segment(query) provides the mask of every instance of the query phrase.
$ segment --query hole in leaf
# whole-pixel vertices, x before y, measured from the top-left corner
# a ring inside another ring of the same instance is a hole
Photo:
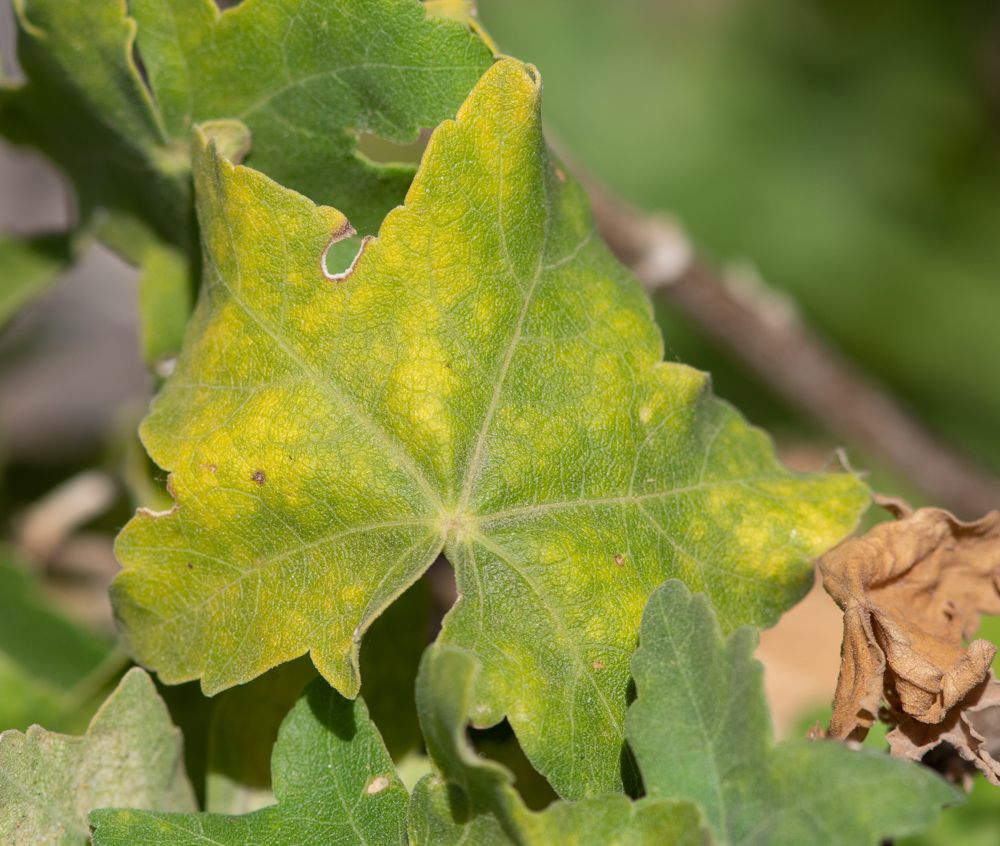
[[[505,719],[489,729],[467,729],[469,740],[480,754],[506,766],[515,776],[514,786],[528,807],[536,811],[541,810],[559,797],[545,778],[532,765],[523,751],[509,722]]]
[[[357,262],[360,258],[368,241],[372,240],[372,236],[362,236],[355,235],[351,237],[333,241],[326,249],[322,258],[322,268],[325,275],[331,282],[341,282],[347,279],[352,273]]]
[[[416,142],[409,144],[399,144],[372,134],[364,132],[357,133],[358,141],[357,152],[372,163],[377,164],[418,164],[428,143],[432,130],[428,129],[422,129]]]
[[[427,571],[424,578],[429,582],[431,595],[431,602],[428,620],[428,642],[435,641],[441,629],[444,617],[456,602],[458,596],[454,571],[450,563],[442,553],[433,563]]]
[[[156,98],[152,88],[148,72],[139,49],[137,41],[133,41],[131,53],[132,53],[132,59],[143,85],[155,105]]]

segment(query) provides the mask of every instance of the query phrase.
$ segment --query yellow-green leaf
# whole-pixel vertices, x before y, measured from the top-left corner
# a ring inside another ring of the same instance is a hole
[[[403,206],[392,211],[346,273],[325,264],[327,245],[350,232],[346,218],[225,159],[202,134],[195,139],[195,174],[207,269],[204,287],[176,372],[156,401],[141,434],[156,463],[169,470],[177,507],[166,514],[139,513],[119,538],[118,553],[126,568],[112,588],[125,639],[134,654],[172,683],[199,677],[209,693],[243,682],[308,650],[322,675],[347,696],[358,691],[357,649],[369,624],[444,551],[456,571],[460,599],[445,621],[441,640],[473,651],[483,665],[469,717],[479,726],[508,716],[529,758],[563,796],[577,797],[620,788],[629,664],[644,603],[658,583],[675,575],[713,599],[724,627],[772,623],[812,582],[811,559],[850,531],[867,502],[866,489],[850,474],[795,475],[777,463],[767,437],[710,394],[706,374],[662,360],[662,343],[647,298],[596,236],[584,191],[550,158],[539,125],[541,81],[535,69],[506,59],[487,71],[457,115],[435,132]]]

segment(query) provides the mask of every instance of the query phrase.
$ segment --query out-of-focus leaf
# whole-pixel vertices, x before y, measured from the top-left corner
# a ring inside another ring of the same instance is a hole
[[[643,617],[639,646],[632,663],[638,698],[628,711],[627,736],[640,766],[647,795],[695,801],[704,809],[717,844],[756,843],[772,846],[799,846],[804,843],[855,846],[878,843],[885,838],[915,833],[932,825],[941,807],[959,802],[962,796],[930,769],[865,749],[851,750],[835,741],[788,741],[772,746],[769,717],[763,693],[761,665],[751,657],[758,638],[750,627],[739,628],[725,641],[705,596],[691,594],[683,584],[672,579],[654,593]]]
[[[453,648],[432,646],[426,651],[417,685],[417,702],[428,750],[436,772],[421,779],[413,793],[409,814],[410,842],[422,846],[466,843],[529,846],[549,846],[554,843],[584,846],[633,846],[661,844],[676,846],[706,846],[710,841],[699,810],[693,803],[647,798],[634,803],[623,795],[607,795],[570,803],[559,800],[537,814],[528,810],[512,786],[513,775],[499,764],[480,758],[465,738],[466,716],[475,694],[477,663],[469,654]]]
[[[42,843],[63,846],[82,846],[89,841],[87,815],[91,809],[110,806],[186,810],[194,808],[194,797],[182,766],[180,732],[174,728],[149,676],[139,668],[130,671],[93,720],[85,736],[77,737],[54,734],[34,725],[26,734],[9,730],[0,735],[0,839],[11,846],[37,846]]]
[[[249,683],[225,691],[215,700],[212,712],[207,764],[206,811],[222,814],[244,814],[275,803],[271,782],[271,756],[282,723],[300,696],[302,689],[317,673],[308,658],[304,657],[274,668]]]
[[[154,461],[170,471],[177,507],[165,515],[140,512],[118,539],[118,556],[125,566],[112,590],[124,637],[134,655],[172,682],[200,677],[208,693],[236,684],[309,650],[319,671],[347,696],[359,690],[358,648],[370,623],[444,551],[455,570],[461,599],[445,620],[442,641],[473,649],[484,667],[470,717],[479,727],[509,718],[531,762],[567,798],[619,789],[630,654],[646,597],[663,578],[677,575],[710,594],[725,626],[772,623],[812,582],[811,558],[848,533],[869,501],[865,487],[851,474],[794,475],[776,461],[768,438],[710,395],[705,374],[662,360],[662,343],[641,290],[596,237],[584,192],[549,159],[539,124],[541,81],[533,68],[506,59],[487,71],[458,115],[434,133],[405,205],[393,211],[344,275],[324,268],[326,245],[351,230],[342,213],[314,204],[246,167],[234,167],[202,138],[195,171],[208,276],[178,366],[141,430]]]
[[[189,257],[177,247],[163,240],[139,219],[131,215],[109,214],[101,223],[98,231],[102,241],[140,271],[138,294],[142,354],[148,366],[159,376],[168,375],[180,351],[184,332],[193,307],[196,286]]]
[[[64,729],[75,717],[75,709],[87,706],[88,678],[102,667],[114,645],[108,640],[88,631],[55,611],[40,596],[27,571],[8,550],[0,548],[0,729],[24,729],[36,722]]]
[[[95,846],[202,846],[209,843],[230,846],[327,846],[331,844],[406,844],[406,794],[362,700],[348,701],[332,690],[319,678],[306,689],[281,728],[273,759],[274,791],[279,804],[240,816],[225,814],[169,814],[140,811],[102,810],[91,814]]]
[[[997,838],[997,821],[1000,817],[1000,791],[988,783],[985,778],[977,776],[970,795],[964,805],[941,815],[934,828],[915,836],[896,840],[894,846],[995,846]]]
[[[393,760],[398,761],[421,744],[421,736],[414,698],[416,677],[426,642],[429,605],[429,587],[426,579],[421,579],[404,592],[373,624],[365,636],[361,649],[359,663],[363,671],[362,692],[372,720],[378,729]]]
[[[10,85],[0,91],[0,133],[15,143],[33,146],[46,154],[71,177],[76,188],[79,208],[84,221],[97,207],[108,207],[143,219],[164,240],[187,248],[190,234],[189,169],[186,138],[175,141],[169,135],[136,66],[133,54],[135,22],[127,17],[125,0],[14,0],[18,19],[18,58],[28,81],[22,86]]]
[[[70,265],[72,261],[70,238],[64,235],[43,236],[25,239],[0,234],[0,329],[28,302],[51,285]]]

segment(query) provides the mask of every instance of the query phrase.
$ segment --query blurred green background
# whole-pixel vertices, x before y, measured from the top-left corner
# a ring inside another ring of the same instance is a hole
[[[1000,471],[1000,388],[994,375],[1000,370],[1000,8],[996,2],[784,0],[478,0],[480,18],[505,51],[536,64],[544,77],[544,113],[550,130],[592,172],[640,207],[672,211],[702,249],[721,262],[749,260],[769,284],[792,293],[808,320],[889,387],[933,427]],[[760,424],[778,429],[801,426],[748,375],[662,309],[668,354],[713,371],[718,391]]]

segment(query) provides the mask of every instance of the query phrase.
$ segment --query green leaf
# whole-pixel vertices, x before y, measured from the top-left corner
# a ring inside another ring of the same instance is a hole
[[[61,166],[75,183],[81,215],[85,221],[94,209],[104,206],[134,215],[145,221],[165,241],[184,246],[190,244],[190,210],[189,169],[184,138],[178,145],[166,132],[157,109],[138,72],[132,53],[136,24],[126,16],[126,0],[14,0],[18,19],[18,58],[28,81],[24,86],[0,89],[0,132],[14,143],[36,147]]]
[[[638,693],[627,719],[627,736],[641,769],[647,795],[695,801],[704,809],[718,844],[764,844],[776,846],[810,843],[850,846],[879,843],[882,839],[910,834],[932,826],[941,807],[961,801],[961,795],[930,769],[867,749],[852,750],[835,741],[788,741],[772,746],[769,717],[763,691],[761,665],[751,657],[758,639],[751,627],[740,628],[724,641],[706,597],[691,594],[683,584],[673,579],[653,593],[643,617],[639,647],[631,663]]]
[[[327,846],[331,844],[404,844],[407,796],[375,727],[369,719],[363,700],[348,701],[332,690],[319,678],[308,686],[282,727],[272,760],[274,791],[279,804],[242,816],[215,814],[167,814],[144,811],[103,810],[91,814],[95,846],[132,846],[157,844],[175,846],[211,844],[286,846]]]
[[[402,199],[414,171],[409,167],[375,165],[356,153],[357,132],[370,132],[397,142],[415,141],[421,127],[432,127],[452,115],[493,57],[484,42],[457,22],[428,16],[417,0],[258,0],[221,13],[213,0],[89,0],[18,0],[20,60],[29,81],[23,88],[7,88],[0,100],[0,131],[14,142],[38,147],[60,164],[76,183],[84,211],[104,205],[142,218],[164,241],[183,247],[191,243],[188,146],[193,123],[238,118],[253,133],[253,166],[319,201],[335,201],[351,213],[360,231],[374,230],[384,215]],[[133,47],[141,57],[149,89],[137,69]]]
[[[226,691],[214,700],[208,743],[206,811],[225,814],[243,814],[275,803],[271,782],[271,756],[282,723],[300,696],[303,687],[316,676],[316,671],[307,658],[301,658],[274,668],[251,682]]]
[[[189,259],[181,250],[160,238],[139,219],[131,215],[111,214],[104,219],[99,228],[100,239],[108,246],[140,270],[138,293],[142,352],[145,362],[160,376],[168,375],[180,351],[184,332],[193,307],[195,289]]]
[[[86,735],[78,737],[55,734],[33,725],[26,734],[9,730],[0,735],[0,839],[11,846],[35,846],[41,842],[69,846],[88,843],[87,813],[94,808],[112,806],[186,810],[194,807],[194,796],[183,770],[180,732],[174,728],[149,676],[138,667],[129,672],[92,721]]]
[[[429,17],[417,0],[327,0],[317,3],[260,0],[220,13],[213,0],[133,0],[130,11],[139,24],[138,44],[170,136],[187,141],[192,124],[222,117],[243,120],[253,135],[248,164],[319,202],[336,202],[362,233],[374,232],[384,215],[401,201],[414,172],[410,166],[377,166],[356,153],[357,133],[368,132],[399,143],[416,141],[420,127],[432,127],[453,115],[472,86],[493,60],[487,45],[456,22]]]
[[[0,234],[0,330],[28,301],[49,288],[70,265],[72,260],[70,239],[63,235],[42,236],[26,239]]]
[[[645,799],[633,803],[623,795],[606,795],[570,804],[559,800],[540,813],[529,812],[512,786],[513,775],[499,764],[479,758],[465,738],[466,715],[473,698],[479,668],[473,656],[454,648],[432,646],[425,652],[417,687],[417,700],[428,751],[437,772],[422,779],[413,792],[409,815],[410,841],[414,844],[510,844],[547,846],[554,843],[596,846],[655,844],[707,844],[709,840],[698,809],[692,803]]]
[[[118,556],[126,568],[111,588],[124,638],[135,656],[172,682],[200,677],[208,693],[236,684],[309,650],[320,672],[348,697],[357,694],[359,644],[370,623],[444,551],[455,570],[460,599],[445,621],[441,641],[473,650],[483,665],[470,715],[475,726],[492,725],[507,715],[531,761],[564,797],[619,790],[630,656],[644,605],[655,585],[674,575],[712,596],[724,625],[770,624],[812,584],[812,559],[851,530],[868,501],[865,487],[850,474],[794,475],[776,461],[768,438],[711,395],[705,374],[662,360],[662,344],[646,297],[595,234],[585,194],[548,156],[539,121],[541,82],[534,68],[506,59],[486,72],[457,117],[434,132],[404,207],[392,211],[345,275],[329,278],[322,258],[330,241],[350,231],[347,220],[245,167],[233,167],[202,135],[196,139],[196,177],[207,277],[175,374],[155,402],[141,434],[154,460],[169,471],[178,506],[168,514],[139,513],[118,539]]]

